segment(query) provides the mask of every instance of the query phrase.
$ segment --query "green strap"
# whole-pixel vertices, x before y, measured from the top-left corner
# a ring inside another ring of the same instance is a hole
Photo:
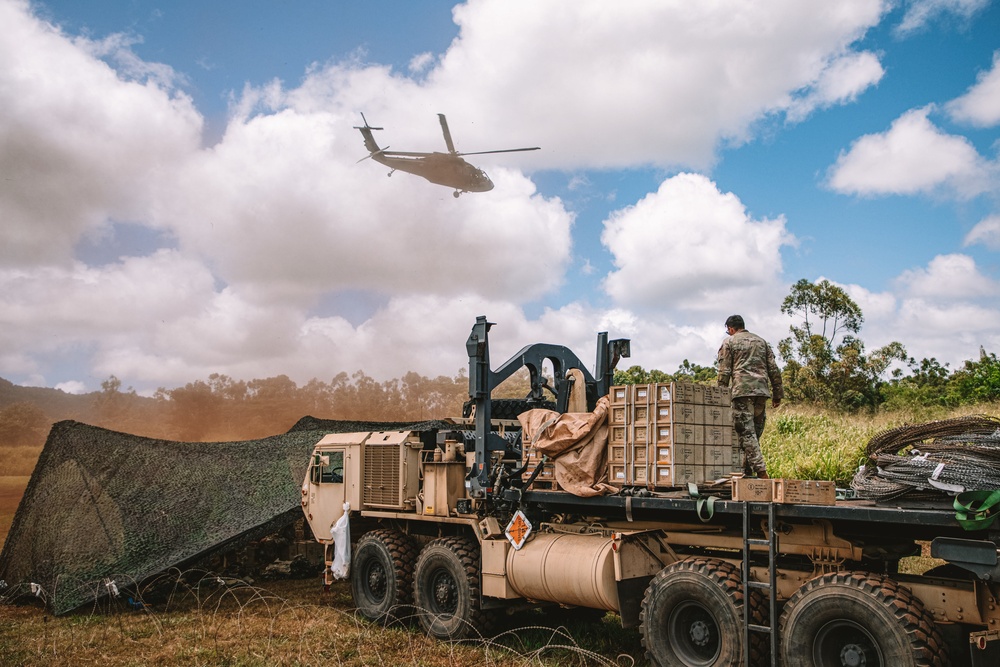
[[[1000,510],[1000,490],[979,490],[961,493],[955,498],[953,506],[956,511],[956,519],[963,529],[970,531],[986,529],[992,524]]]
[[[714,517],[714,505],[717,499],[715,496],[702,496],[699,491],[696,484],[688,482],[688,491],[690,496],[696,499],[696,512],[699,519],[703,522],[708,522]]]

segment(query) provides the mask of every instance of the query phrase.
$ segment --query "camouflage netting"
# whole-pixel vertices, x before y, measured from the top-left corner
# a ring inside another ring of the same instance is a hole
[[[72,421],[54,424],[19,506],[0,558],[0,578],[8,587],[0,593],[7,600],[32,593],[45,600],[54,614],[65,613],[109,593],[109,583],[125,589],[160,573],[269,534],[300,518],[300,487],[313,445],[327,433],[390,430],[425,430],[443,425],[439,422],[404,423],[321,420],[305,416],[286,434],[248,441],[197,443],[152,439],[107,430]]]

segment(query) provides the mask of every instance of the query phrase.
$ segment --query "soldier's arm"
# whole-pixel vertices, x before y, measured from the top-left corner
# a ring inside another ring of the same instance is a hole
[[[780,404],[783,398],[783,388],[781,372],[777,365],[773,351],[769,343],[767,346],[767,369],[772,391],[772,404],[775,408]]]
[[[729,386],[732,374],[732,360],[731,351],[727,345],[728,339],[721,345],[718,353],[717,362],[717,385],[725,387]]]

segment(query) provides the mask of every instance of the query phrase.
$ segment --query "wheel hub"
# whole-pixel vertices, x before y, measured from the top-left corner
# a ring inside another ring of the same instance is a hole
[[[856,644],[846,644],[841,651],[841,663],[843,667],[865,667],[867,661],[863,648]]]
[[[367,583],[368,589],[373,596],[378,599],[382,599],[385,594],[387,586],[387,579],[385,571],[381,567],[374,566],[369,569],[367,575]]]
[[[699,620],[691,624],[690,629],[690,636],[692,641],[695,645],[703,647],[708,645],[711,639],[709,626],[704,622]]]
[[[435,578],[432,589],[434,602],[439,611],[452,612],[456,605],[456,588],[455,584],[450,577],[442,573]]]
[[[813,662],[818,667],[888,667],[878,643],[869,631],[860,624],[852,620],[840,618],[829,622],[820,628],[815,637],[813,649]]]

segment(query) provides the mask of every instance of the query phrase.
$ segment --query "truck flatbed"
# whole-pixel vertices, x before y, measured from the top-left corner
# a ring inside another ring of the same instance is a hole
[[[955,517],[955,511],[948,500],[889,504],[878,504],[868,500],[839,500],[833,505],[792,504],[774,503],[776,516],[781,518],[810,519],[824,519],[839,523],[860,523],[884,528],[888,526],[906,527],[911,534],[928,533],[930,537],[946,534],[957,536],[980,535],[986,531],[970,533],[962,529]],[[629,511],[635,520],[663,520],[669,517],[676,518],[697,516],[697,499],[689,497],[607,495],[598,497],[582,498],[560,491],[526,491],[523,495],[524,503],[552,512],[570,512],[582,514],[605,513],[617,510],[624,519]],[[744,511],[744,502],[718,498],[714,504],[714,522],[741,517]],[[766,513],[769,502],[749,502],[753,514]]]

